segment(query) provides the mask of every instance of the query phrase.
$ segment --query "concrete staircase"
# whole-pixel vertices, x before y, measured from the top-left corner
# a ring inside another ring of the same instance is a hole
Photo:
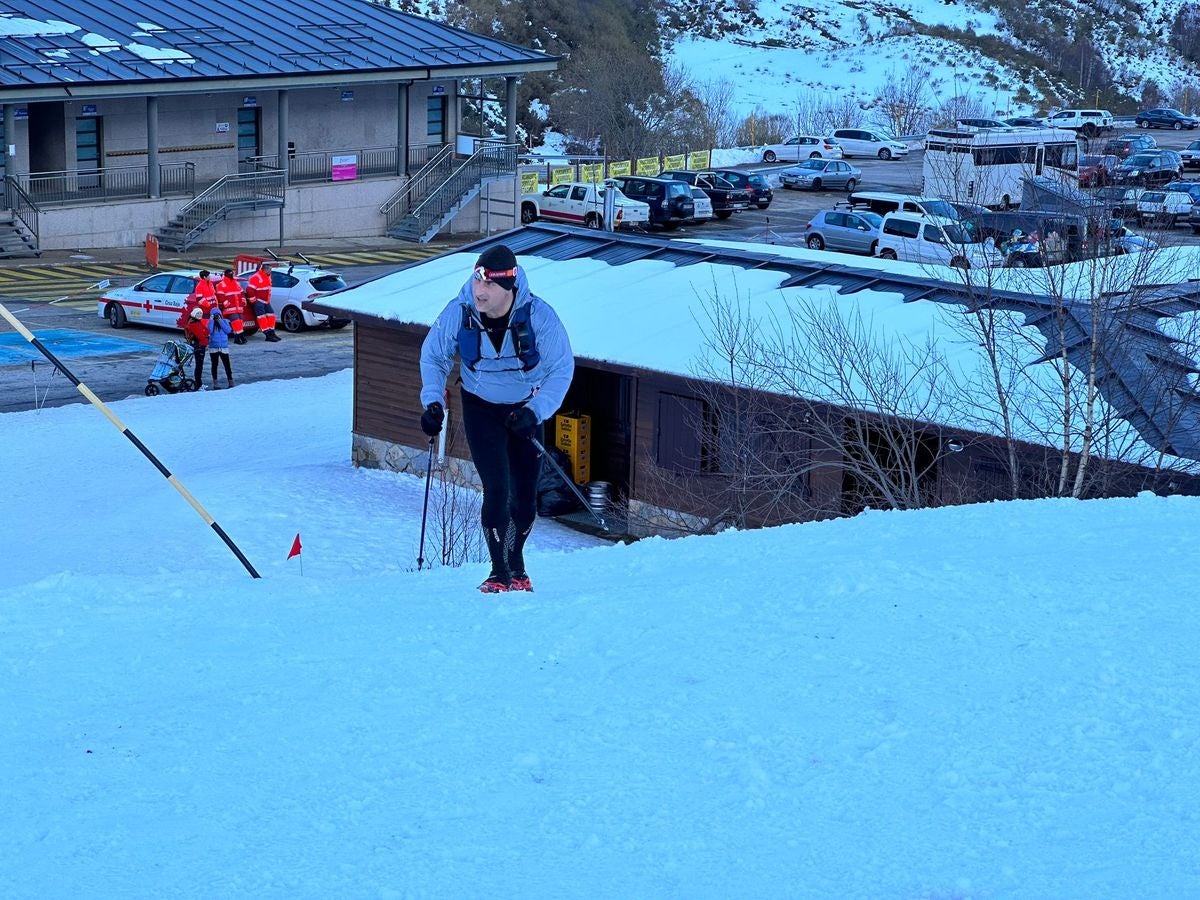
[[[387,234],[393,238],[415,242],[427,242],[439,233],[482,189],[489,182],[513,176],[516,172],[517,150],[515,145],[500,144],[483,145],[466,160],[454,156],[447,147],[437,155],[400,190],[381,207],[380,212],[387,216]]]
[[[170,223],[156,231],[160,246],[179,252],[185,251],[198,241],[204,232],[236,210],[254,210],[284,207],[286,186],[283,173],[280,169],[225,176],[204,191],[183,207]]]
[[[16,218],[11,210],[2,210],[0,214],[0,258],[35,257],[40,257],[41,252],[37,245],[36,237]]]

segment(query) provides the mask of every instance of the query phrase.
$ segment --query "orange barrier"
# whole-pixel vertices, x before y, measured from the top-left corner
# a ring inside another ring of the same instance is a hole
[[[145,248],[145,257],[148,268],[157,269],[159,266],[159,242],[156,235],[151,233],[146,236],[144,248]]]

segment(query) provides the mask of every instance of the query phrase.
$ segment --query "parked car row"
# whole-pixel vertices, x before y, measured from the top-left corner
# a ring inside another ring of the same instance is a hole
[[[606,191],[614,190],[615,227],[647,227],[654,225],[670,230],[685,224],[700,224],[712,218],[725,219],[740,211],[769,208],[774,192],[765,176],[728,169],[707,170],[667,170],[656,176],[617,176],[604,183],[569,182],[521,195],[520,220],[525,225],[542,219],[600,229],[604,227]]]
[[[856,128],[834,129],[829,136],[803,135],[793,137],[781,143],[763,145],[760,149],[763,161],[769,163],[784,161],[798,162],[805,159],[836,159],[860,157],[890,160],[907,156],[909,149],[907,145],[877,130]]]
[[[1094,193],[1107,207],[1104,215],[1095,217],[1039,210],[996,211],[970,204],[953,204],[942,199],[877,192],[855,192],[834,207],[814,214],[804,228],[804,243],[809,249],[847,252],[887,259],[963,268],[1045,266],[1093,256],[1136,252],[1158,246],[1148,238],[1130,233],[1123,222],[1135,218],[1139,224],[1161,223],[1169,226],[1184,218],[1200,233],[1200,182],[1178,182],[1161,191],[1110,184]]]

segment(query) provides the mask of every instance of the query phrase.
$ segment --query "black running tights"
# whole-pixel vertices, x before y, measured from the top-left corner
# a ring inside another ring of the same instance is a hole
[[[472,458],[480,477],[483,491],[481,522],[486,535],[497,536],[504,542],[511,522],[518,542],[516,558],[536,517],[536,494],[540,457],[531,440],[514,436],[504,424],[510,413],[524,404],[501,404],[491,403],[463,390],[463,424]],[[507,537],[511,553],[513,537]],[[500,562],[493,556],[493,564]]]

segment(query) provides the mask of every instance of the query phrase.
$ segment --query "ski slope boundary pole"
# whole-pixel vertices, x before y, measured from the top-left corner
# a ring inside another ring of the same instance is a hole
[[[246,557],[229,536],[195,498],[142,442],[118,417],[11,313],[4,305],[0,303],[0,315],[61,372],[69,379],[79,392],[113,424],[159,471],[231,550],[253,578],[261,577]]]
[[[605,532],[611,531],[604,519],[588,502],[575,484],[553,457],[549,455],[540,441],[535,437],[531,435],[530,440],[563,481],[573,492],[583,505],[596,520]]]

